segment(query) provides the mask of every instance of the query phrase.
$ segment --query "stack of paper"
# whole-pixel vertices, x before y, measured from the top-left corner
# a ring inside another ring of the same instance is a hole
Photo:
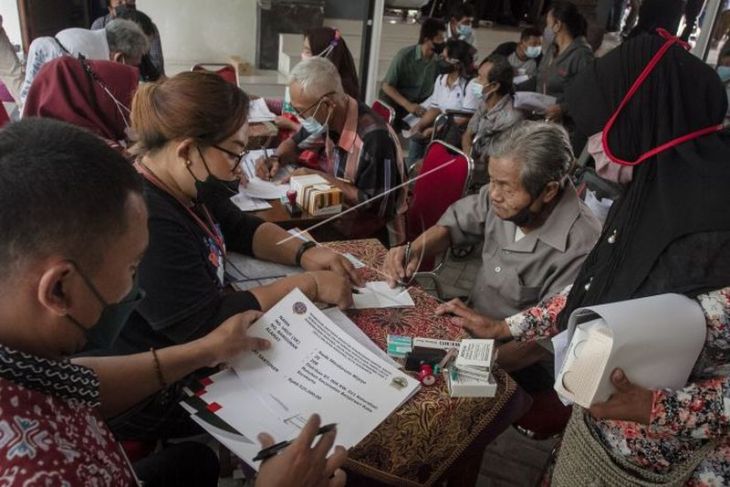
[[[232,197],[231,196],[231,200],[240,210],[245,211],[258,211],[268,209],[270,209],[272,206],[264,200],[250,197],[245,191],[242,191]]]
[[[276,115],[270,111],[263,98],[258,98],[250,101],[249,106],[248,123],[255,123],[266,122],[275,120]]]
[[[375,353],[348,332],[351,326],[341,327],[321,311],[298,290],[294,290],[248,329],[248,335],[265,338],[273,344],[267,351],[245,353],[233,362],[233,370],[219,373],[202,382],[199,388],[190,391],[191,397],[181,403],[195,421],[255,469],[253,458],[261,448],[254,439],[261,432],[269,432],[278,442],[295,438],[310,415],[318,412],[324,424],[337,423],[337,443],[349,448],[356,445],[419,389],[419,383],[393,366],[392,362]]]
[[[466,339],[461,342],[456,360],[449,368],[447,383],[451,397],[493,397],[496,393],[496,384],[492,379],[491,373],[493,369],[493,365],[496,354],[494,340],[488,339]]]

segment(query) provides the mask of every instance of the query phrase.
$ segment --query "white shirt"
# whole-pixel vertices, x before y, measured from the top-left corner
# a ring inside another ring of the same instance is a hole
[[[443,112],[447,110],[464,110],[463,101],[464,101],[467,82],[465,78],[460,77],[456,83],[452,86],[448,86],[448,75],[444,74],[437,77],[434,86],[434,90],[430,97],[421,104],[425,109],[437,108]]]
[[[105,29],[95,31],[78,28],[70,28],[59,32],[55,37],[41,37],[34,39],[30,46],[27,59],[25,79],[21,89],[21,100],[24,104],[33,81],[39,71],[44,64],[65,54],[69,54],[75,57],[81,54],[86,58],[92,60],[109,60],[110,53]],[[64,48],[69,52],[64,52]]]

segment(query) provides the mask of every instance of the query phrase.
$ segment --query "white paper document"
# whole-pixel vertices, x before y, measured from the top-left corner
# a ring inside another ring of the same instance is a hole
[[[334,307],[322,310],[324,314],[349,335],[362,345],[386,362],[399,369],[403,366],[394,360],[383,350],[376,344],[342,311],[338,308]]]
[[[358,288],[358,293],[353,294],[354,308],[359,309],[381,308],[402,307],[410,307],[415,306],[414,302],[406,288],[398,286],[395,288],[390,288],[387,282],[383,281],[367,282],[364,288]]]
[[[250,197],[247,193],[243,192],[239,192],[238,194],[231,197],[231,201],[242,211],[257,211],[264,210],[272,208],[272,206],[264,200]]]
[[[261,431],[269,431],[278,440],[293,439],[312,413],[319,413],[323,423],[338,423],[337,443],[349,448],[354,446],[419,389],[419,383],[382,359],[345,332],[304,296],[302,292],[295,289],[248,329],[249,335],[269,339],[272,343],[270,350],[243,354],[232,363],[239,384],[229,396],[219,397],[217,415],[245,437],[251,438]],[[252,456],[241,457],[251,464]]]
[[[271,112],[265,102],[264,98],[259,98],[251,100],[250,99],[248,121],[250,123],[255,123],[266,122],[275,120],[276,116],[275,114]]]
[[[621,367],[633,383],[649,389],[680,389],[685,385],[705,342],[706,328],[704,315],[698,303],[684,296],[675,294],[664,294],[655,296],[577,309],[572,313],[568,323],[567,338],[563,336],[554,341],[557,374],[554,387],[561,397],[586,408],[596,403],[606,401],[615,390],[610,379],[613,370]],[[568,342],[567,348],[562,344]]]
[[[242,167],[244,174],[248,180],[247,186],[240,188],[240,193],[252,198],[257,198],[265,200],[279,199],[286,196],[287,191],[290,189],[290,184],[282,182],[290,175],[290,168],[286,167],[282,167],[272,181],[266,181],[261,179],[256,176],[256,161],[260,158],[273,153],[273,151],[257,150],[252,150],[247,153],[242,162]]]
[[[555,105],[557,100],[555,97],[535,92],[521,91],[515,93],[514,98],[514,107],[521,110],[538,113],[539,114],[545,113],[548,107]]]

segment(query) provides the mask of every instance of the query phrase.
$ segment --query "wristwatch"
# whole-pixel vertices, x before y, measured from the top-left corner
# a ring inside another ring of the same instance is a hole
[[[314,247],[318,244],[313,241],[306,241],[301,244],[298,250],[295,259],[295,263],[297,267],[301,266],[301,260],[305,252],[313,247]]]

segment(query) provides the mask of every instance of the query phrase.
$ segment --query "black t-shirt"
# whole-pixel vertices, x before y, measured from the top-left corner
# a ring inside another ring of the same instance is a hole
[[[247,292],[226,292],[222,281],[224,258],[216,243],[180,203],[164,191],[145,180],[145,194],[149,215],[149,245],[138,271],[139,286],[147,293],[131,316],[109,354],[128,354],[190,341],[205,335],[231,315],[260,307],[254,296]],[[227,250],[252,255],[253,234],[264,221],[241,212],[230,200],[229,195],[213,186],[199,193],[199,201],[203,201],[215,223],[224,236]],[[205,210],[200,203],[191,208],[203,222],[207,222]]]

